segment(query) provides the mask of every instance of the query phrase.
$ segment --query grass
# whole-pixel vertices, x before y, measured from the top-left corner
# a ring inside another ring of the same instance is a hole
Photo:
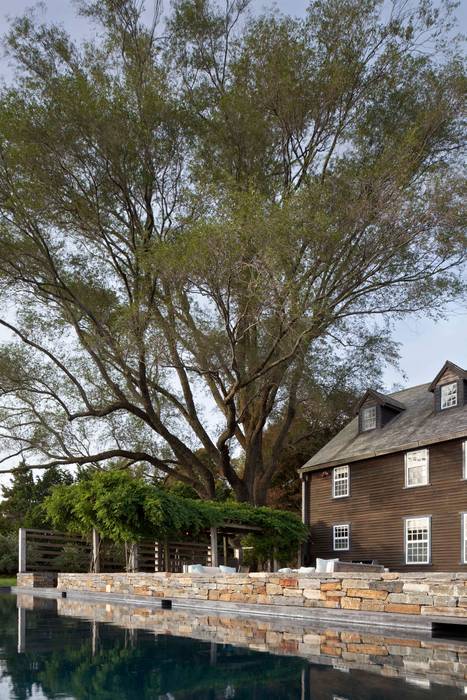
[[[16,577],[1,577],[0,575],[0,587],[9,586],[15,586],[16,584]]]

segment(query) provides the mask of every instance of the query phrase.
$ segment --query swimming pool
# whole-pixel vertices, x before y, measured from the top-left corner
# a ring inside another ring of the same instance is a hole
[[[60,698],[64,700],[218,700],[223,699],[250,700],[417,700],[428,697],[449,700],[466,696],[467,646],[460,642],[400,638],[386,632],[384,637],[365,632],[318,629],[298,621],[245,618],[217,612],[200,614],[188,609],[165,611],[147,606],[112,605],[107,602],[0,595],[0,700],[40,700]]]

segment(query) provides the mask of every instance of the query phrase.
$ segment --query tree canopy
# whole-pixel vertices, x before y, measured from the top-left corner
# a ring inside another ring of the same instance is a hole
[[[33,473],[20,465],[14,474],[11,485],[1,485],[0,516],[0,532],[14,532],[16,537],[16,531],[19,527],[34,528],[45,528],[50,527],[51,523],[43,509],[42,505],[45,499],[57,485],[69,485],[73,480],[72,476],[57,467],[53,467],[34,480]]]
[[[44,509],[54,526],[60,530],[88,535],[95,528],[102,537],[118,543],[138,541],[147,538],[162,540],[189,536],[193,538],[203,531],[227,523],[236,523],[259,527],[263,530],[250,536],[250,540],[261,554],[286,560],[295,555],[300,544],[307,539],[308,529],[295,514],[265,507],[256,507],[249,504],[232,501],[218,502],[186,498],[150,484],[142,478],[133,476],[129,471],[113,470],[109,471],[97,471],[72,484],[56,487],[44,501]]]
[[[452,4],[435,9],[429,1],[312,0],[303,19],[272,12],[249,15],[247,0],[229,0],[223,9],[208,0],[176,0],[166,21],[145,22],[142,3],[132,0],[80,0],[79,9],[93,25],[95,36],[79,46],[61,27],[42,25],[30,14],[14,21],[6,43],[17,72],[14,85],[1,88],[0,100],[0,293],[4,310],[0,323],[12,336],[0,351],[0,441],[8,456],[21,455],[30,468],[103,463],[115,457],[185,482],[205,498],[213,498],[218,477],[227,482],[239,500],[263,505],[300,407],[310,389],[350,363],[373,374],[391,354],[387,324],[406,313],[442,313],[447,302],[465,293],[460,269],[467,255],[462,162],[462,110],[466,74],[452,30]],[[275,438],[265,449],[264,434],[274,422]]]

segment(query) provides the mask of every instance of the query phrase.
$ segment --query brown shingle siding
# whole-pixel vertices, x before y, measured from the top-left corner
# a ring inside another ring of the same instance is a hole
[[[461,565],[461,513],[467,511],[467,480],[462,480],[462,439],[429,446],[430,485],[411,488],[405,488],[404,452],[353,462],[350,467],[350,497],[339,499],[332,499],[332,468],[307,474],[310,525],[312,533],[310,551],[312,557],[332,558],[337,556],[343,560],[374,559],[393,569],[419,571],[425,568],[434,571],[467,570],[467,565]],[[405,565],[404,540],[404,517],[432,515],[432,565]],[[349,552],[334,552],[332,548],[332,525],[349,522],[351,526],[351,547]]]

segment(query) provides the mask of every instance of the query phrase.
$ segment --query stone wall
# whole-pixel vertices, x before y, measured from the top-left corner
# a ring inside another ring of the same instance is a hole
[[[21,587],[30,588],[49,588],[57,585],[57,574],[48,572],[37,572],[33,573],[22,573],[17,575],[17,585]]]
[[[379,613],[448,617],[467,620],[467,574],[398,573],[366,574],[358,572],[341,572],[332,574],[288,575],[261,573],[220,575],[156,573],[112,574],[58,574],[58,590],[127,595],[147,596],[155,598],[184,599],[273,606],[278,605],[288,608],[326,608]],[[19,586],[27,585],[21,575],[17,578]]]
[[[360,669],[387,676],[398,678],[420,677],[431,682],[454,685],[464,687],[467,677],[467,646],[462,642],[418,638],[414,635],[381,633],[375,634],[358,631],[340,631],[318,627],[313,624],[275,618],[260,619],[231,616],[224,613],[204,613],[195,615],[191,612],[182,610],[165,611],[160,609],[141,606],[115,605],[66,599],[57,599],[57,608],[60,615],[87,619],[92,621],[115,624],[122,628],[147,630],[159,635],[175,635],[284,655],[300,656],[314,663],[331,665],[342,670]]]

